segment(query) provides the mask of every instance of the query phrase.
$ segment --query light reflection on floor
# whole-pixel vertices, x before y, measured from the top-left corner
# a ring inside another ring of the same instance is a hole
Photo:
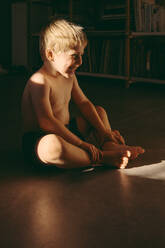
[[[165,160],[160,161],[162,162],[151,164],[149,164],[138,167],[129,168],[121,171],[121,173],[123,173],[130,176],[136,176],[146,178],[161,180],[165,180]]]

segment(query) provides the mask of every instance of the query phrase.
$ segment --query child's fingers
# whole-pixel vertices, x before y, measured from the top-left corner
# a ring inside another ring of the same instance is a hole
[[[99,161],[99,155],[100,157],[99,152],[99,150],[93,145],[90,146],[90,151],[91,155],[92,163],[97,163],[95,162]]]
[[[120,143],[124,145],[125,145],[125,141],[123,137],[121,135],[118,130],[114,130],[113,133],[114,133],[116,138],[119,142]]]

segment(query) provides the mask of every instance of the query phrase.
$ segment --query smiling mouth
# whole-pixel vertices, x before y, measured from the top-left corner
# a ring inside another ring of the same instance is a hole
[[[77,67],[69,67],[69,70],[67,70],[71,73],[74,73],[76,71]]]

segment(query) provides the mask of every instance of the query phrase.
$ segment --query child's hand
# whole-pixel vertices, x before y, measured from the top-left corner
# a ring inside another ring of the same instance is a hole
[[[125,145],[125,141],[124,138],[123,138],[118,130],[113,130],[112,133],[114,137],[115,137],[119,144],[121,144]]]
[[[82,142],[80,146],[79,147],[88,152],[90,156],[91,162],[91,163],[95,163],[100,160],[100,152],[98,148],[97,148],[93,145],[86,142]]]

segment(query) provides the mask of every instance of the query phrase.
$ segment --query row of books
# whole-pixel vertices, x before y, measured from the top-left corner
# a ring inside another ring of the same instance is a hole
[[[165,6],[159,4],[158,5],[156,0],[134,0],[134,9],[135,27],[137,32],[165,32]]]
[[[134,28],[136,32],[165,32],[165,4],[160,0],[132,0],[134,1],[130,1],[131,5],[131,21],[130,19],[131,28]],[[96,23],[96,29],[99,28],[103,29],[116,30],[125,30],[126,16],[126,2],[122,1],[116,3],[116,1],[111,1],[110,3],[108,2],[102,6],[104,6],[104,7],[101,11],[101,17],[100,22]]]
[[[106,20],[117,19],[121,19],[126,17],[126,10],[125,12],[126,7],[124,2],[122,0],[122,3],[117,2],[117,4],[115,0],[115,2],[111,1],[112,2],[108,2],[103,5],[102,14],[102,19]]]
[[[90,39],[87,47],[83,57],[83,63],[81,67],[80,66],[79,71],[86,72],[96,73],[109,74],[120,75],[124,75],[125,55],[125,41],[126,40],[117,38],[115,39],[110,39],[112,40],[106,39],[107,40],[101,39]]]
[[[101,40],[95,40],[90,40],[83,57],[83,64],[78,70],[82,72],[99,73],[104,74],[118,75],[125,76],[125,43],[124,39]],[[151,41],[140,39],[133,39],[131,45],[131,75],[135,77],[140,77],[160,79],[165,79],[164,61],[165,61],[165,46],[156,40],[149,40]]]
[[[156,40],[149,40],[135,39],[132,41],[131,52],[131,74],[136,77],[142,77],[160,79],[165,79],[164,60],[165,62],[165,47],[163,43],[162,44],[155,39]]]
[[[105,1],[101,10],[100,21],[96,26],[96,29],[109,30],[117,30],[122,31],[120,30],[125,30],[126,18],[126,4],[122,1],[115,1],[111,0],[113,1]]]

